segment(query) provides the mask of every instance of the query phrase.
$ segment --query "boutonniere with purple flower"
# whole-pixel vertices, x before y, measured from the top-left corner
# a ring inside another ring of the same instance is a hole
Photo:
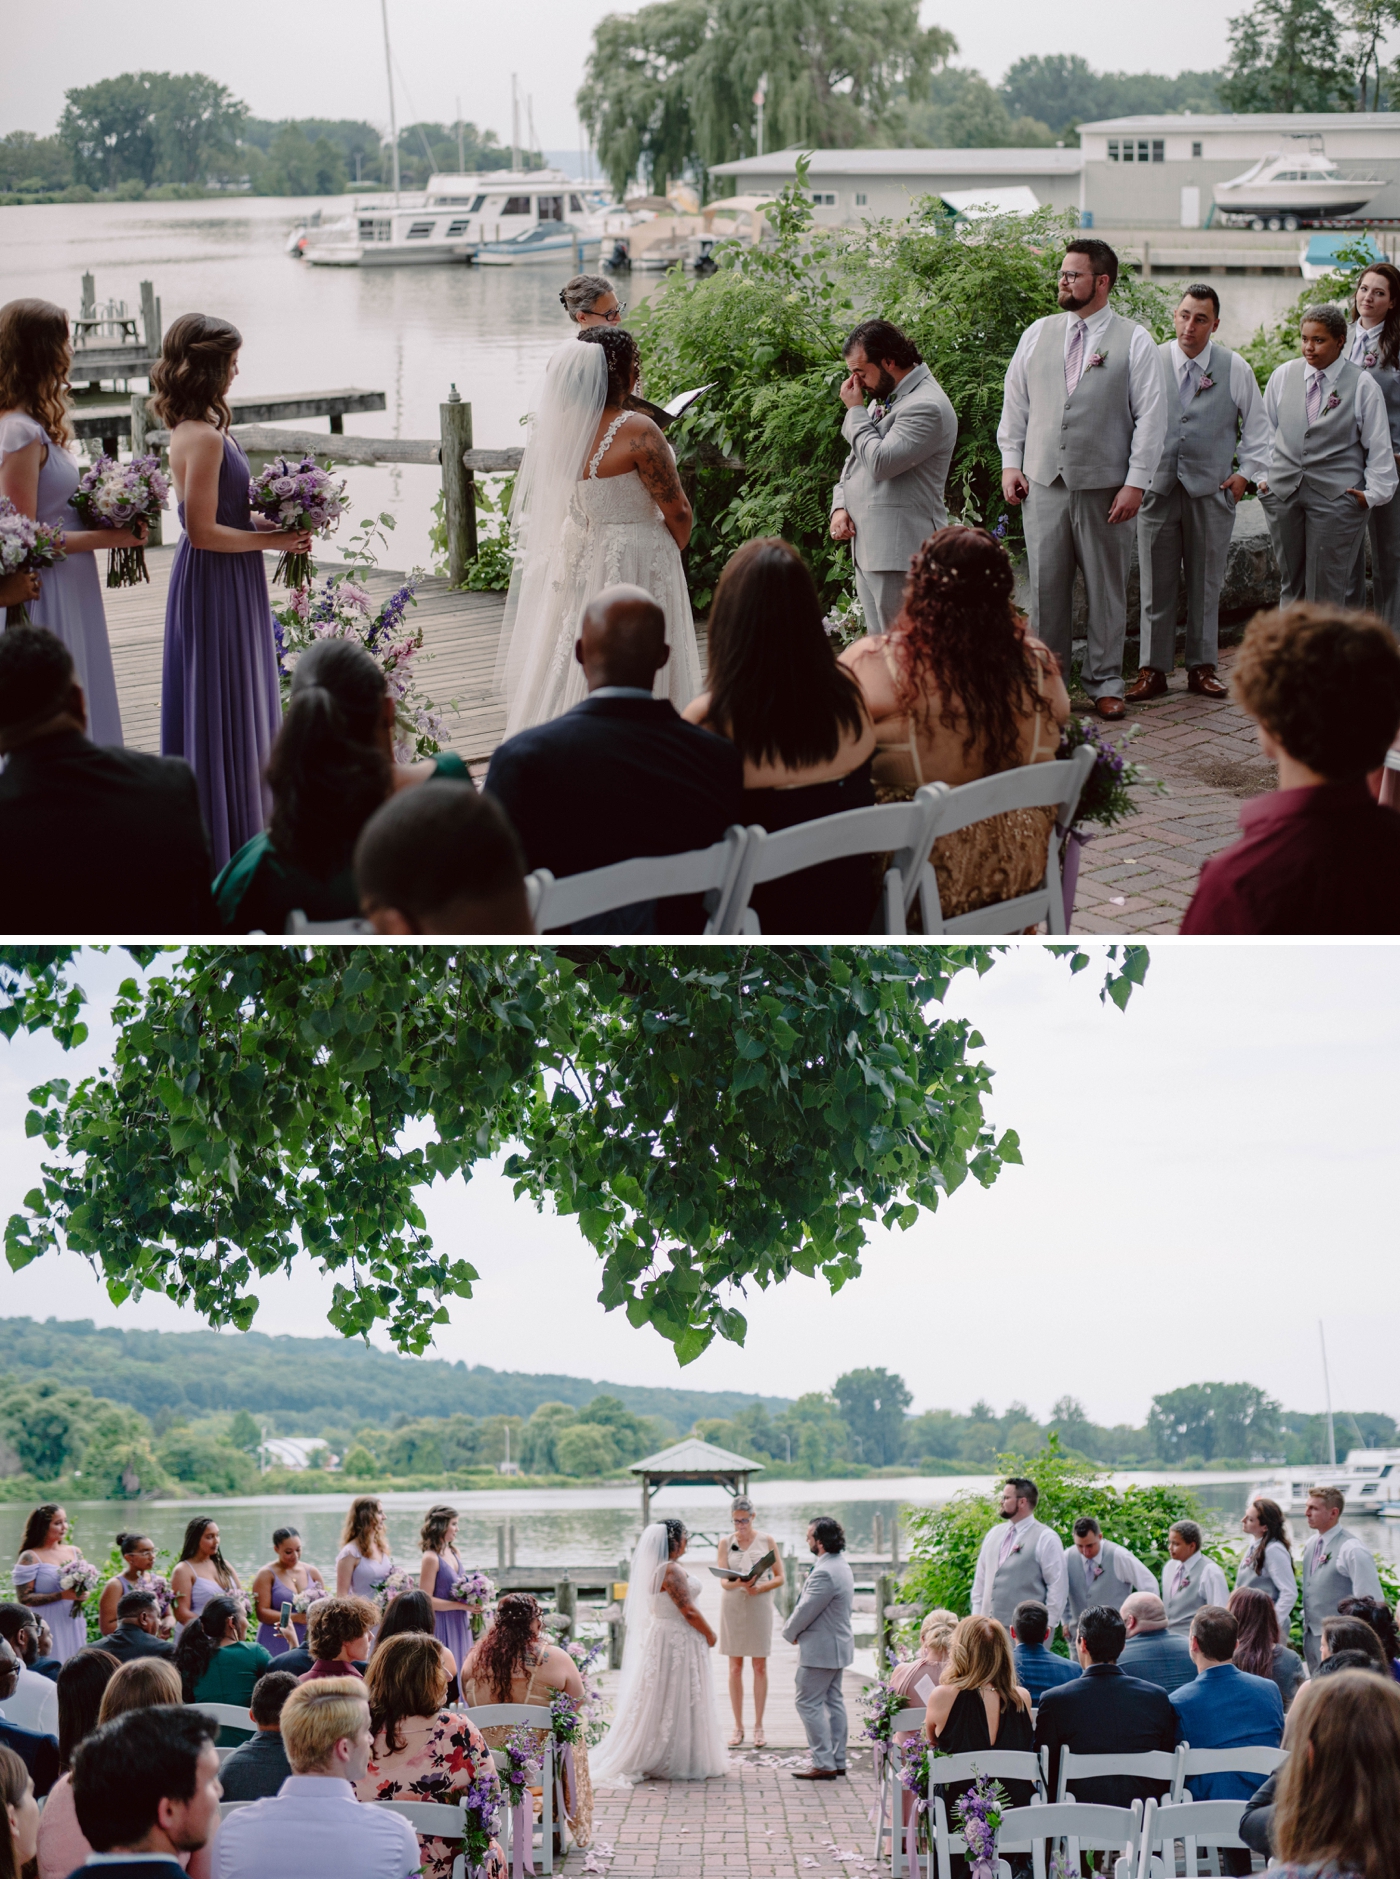
[[[1368,350],[1364,354],[1361,362],[1363,369],[1370,369],[1374,368],[1378,361],[1378,354]]]
[[[882,421],[887,414],[887,407],[884,403],[877,401],[869,407],[869,414],[876,423]]]
[[[1086,362],[1085,370],[1102,367],[1107,363],[1107,355],[1097,350],[1090,354]]]
[[[1342,401],[1339,393],[1334,389],[1326,404],[1321,408],[1324,415],[1340,407]]]
[[[1200,377],[1194,396],[1198,397],[1207,390],[1214,388],[1215,382],[1207,372]]]

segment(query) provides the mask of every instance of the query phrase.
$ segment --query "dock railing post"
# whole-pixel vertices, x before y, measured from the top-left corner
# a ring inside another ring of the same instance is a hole
[[[498,1570],[504,1570],[507,1562],[506,1547],[506,1525],[502,1523],[497,1526],[497,1558]]]
[[[161,350],[163,336],[160,327],[160,315],[152,281],[142,281],[140,286],[142,325],[143,336],[147,350],[153,355],[158,356]]]
[[[568,1620],[568,1630],[566,1636],[571,1639],[576,1628],[577,1602],[576,1589],[567,1576],[556,1583],[555,1592],[556,1613]]]
[[[148,394],[132,393],[130,399],[131,416],[130,425],[132,456],[136,457],[146,453],[146,434],[148,426]],[[158,515],[151,519],[148,546],[162,546],[162,516]],[[163,466],[167,466],[166,454],[161,450],[160,455]]]
[[[460,587],[465,579],[468,562],[475,558],[478,549],[474,478],[463,462],[463,454],[472,447],[472,410],[470,402],[462,401],[454,383],[447,400],[440,407],[441,468],[447,541],[448,580],[453,587]]]

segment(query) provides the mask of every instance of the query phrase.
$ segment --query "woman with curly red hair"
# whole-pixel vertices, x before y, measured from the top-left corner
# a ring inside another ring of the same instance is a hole
[[[1068,693],[1050,648],[1032,636],[1014,601],[1014,574],[1005,547],[986,531],[954,524],[934,532],[912,562],[901,611],[887,635],[865,638],[843,652],[841,661],[859,685],[878,738],[873,770],[878,801],[909,801],[920,786],[938,780],[954,787],[999,772],[1054,758],[1069,711]],[[937,841],[932,853],[943,913],[951,917],[1033,890],[1042,879],[1054,809],[1012,810]]]

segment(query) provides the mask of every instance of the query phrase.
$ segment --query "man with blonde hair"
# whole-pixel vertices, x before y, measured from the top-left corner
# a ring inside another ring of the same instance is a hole
[[[1304,1654],[1311,1676],[1319,1669],[1323,1620],[1337,1613],[1342,1599],[1361,1596],[1384,1600],[1374,1556],[1353,1532],[1339,1525],[1346,1501],[1342,1489],[1330,1485],[1310,1489],[1305,1517],[1314,1537],[1304,1546],[1302,1559]]]
[[[296,1875],[296,1879],[408,1879],[419,1872],[421,1860],[416,1834],[400,1816],[357,1800],[355,1784],[367,1774],[371,1751],[370,1711],[364,1684],[358,1677],[325,1677],[296,1687],[281,1711],[281,1734],[292,1772],[275,1796],[242,1807],[223,1822],[214,1849],[215,1879],[276,1879],[279,1874]]]

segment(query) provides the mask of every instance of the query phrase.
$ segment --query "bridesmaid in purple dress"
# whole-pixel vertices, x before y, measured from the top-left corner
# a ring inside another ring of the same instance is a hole
[[[310,1591],[325,1596],[325,1587],[319,1569],[301,1563],[302,1542],[298,1530],[293,1527],[281,1527],[271,1535],[276,1557],[255,1576],[251,1588],[259,1623],[256,1641],[275,1658],[291,1648],[280,1625],[281,1605],[293,1603],[299,1595]],[[294,1632],[305,1630],[308,1613],[293,1612],[291,1622]]]
[[[462,1575],[463,1569],[455,1544],[459,1523],[458,1510],[445,1504],[436,1504],[427,1511],[420,1534],[423,1555],[420,1572],[420,1588],[429,1598],[433,1607],[435,1635],[451,1651],[459,1669],[465,1662],[473,1644],[468,1607],[450,1597],[453,1581]]]
[[[68,557],[43,574],[38,600],[27,603],[31,623],[49,628],[68,647],[86,700],[89,736],[98,745],[122,745],[122,729],[96,552],[143,544],[147,533],[144,521],[134,530],[84,530],[70,500],[80,480],[79,462],[67,447],[65,387],[72,356],[67,313],[53,304],[33,299],[12,301],[0,309],[0,492],[29,518],[64,528]]]
[[[356,1595],[377,1603],[376,1584],[386,1578],[396,1565],[390,1550],[382,1503],[374,1496],[358,1496],[351,1502],[336,1562],[336,1596]]]
[[[27,1522],[18,1559],[12,1575],[18,1598],[27,1607],[41,1611],[53,1637],[52,1656],[64,1661],[87,1644],[86,1618],[79,1602],[59,1585],[62,1568],[81,1556],[81,1549],[65,1542],[69,1527],[65,1509],[51,1502],[34,1509]]]
[[[161,754],[185,757],[194,770],[216,872],[265,825],[263,771],[281,716],[275,637],[262,550],[309,552],[310,537],[302,532],[271,529],[250,514],[248,459],[227,433],[231,415],[225,398],[236,375],[241,336],[232,324],[195,313],[175,321],[164,337],[161,358],[152,370],[153,410],[171,432],[170,463],[184,535],[176,550],[167,605],[162,685]]]
[[[241,1593],[238,1575],[221,1554],[219,1526],[208,1516],[197,1516],[188,1523],[180,1556],[171,1574],[171,1584],[176,1600],[176,1638],[200,1613],[208,1602],[216,1596]]]

